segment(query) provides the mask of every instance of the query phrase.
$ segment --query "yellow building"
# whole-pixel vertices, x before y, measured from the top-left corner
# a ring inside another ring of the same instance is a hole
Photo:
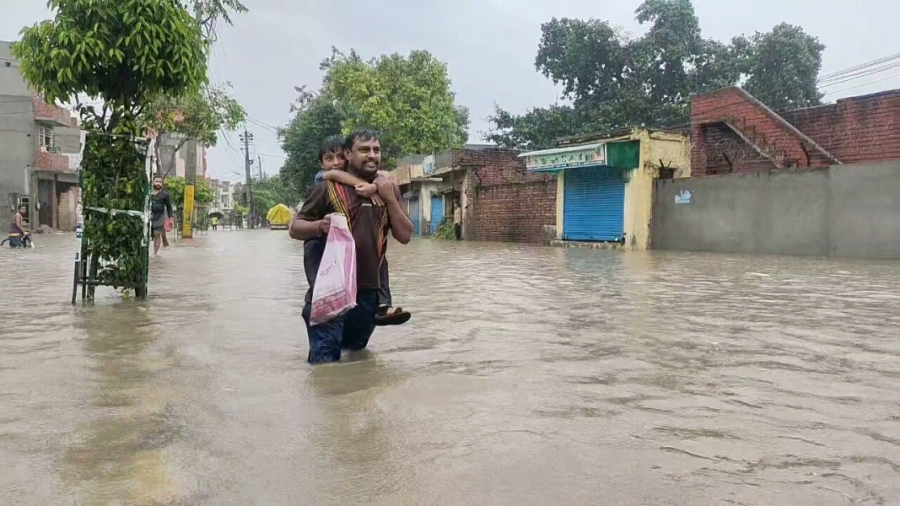
[[[682,178],[690,176],[690,140],[688,135],[677,132],[642,128],[633,128],[602,136],[585,136],[563,140],[558,148],[522,153],[528,171],[558,173],[556,225],[558,245],[583,245],[599,247],[625,247],[629,249],[642,250],[650,248],[650,227],[652,211],[654,180],[660,178]]]

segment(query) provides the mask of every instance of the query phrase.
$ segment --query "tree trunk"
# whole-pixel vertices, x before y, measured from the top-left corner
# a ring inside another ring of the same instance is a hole
[[[162,178],[164,175],[162,171],[161,158],[160,144],[159,140],[160,136],[157,136],[157,140],[154,144],[156,171],[156,177]]]

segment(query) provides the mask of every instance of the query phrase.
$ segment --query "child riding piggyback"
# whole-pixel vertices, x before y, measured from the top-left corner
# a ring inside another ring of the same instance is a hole
[[[320,165],[321,169],[315,176],[314,185],[330,181],[353,187],[359,196],[370,200],[373,205],[384,206],[385,204],[379,196],[376,184],[366,182],[346,171],[346,159],[344,155],[344,139],[339,136],[333,136],[325,140],[320,151]],[[400,325],[406,323],[411,318],[411,314],[401,308],[393,308],[390,288],[387,257],[383,259],[379,274],[381,287],[378,291],[378,301],[379,307],[376,316],[376,325]],[[305,252],[310,248],[318,248],[324,250],[325,237],[318,237],[305,242],[304,248]],[[317,267],[306,266],[306,274],[311,287],[316,273]],[[376,179],[383,178],[392,180],[391,174],[384,170],[379,170]],[[314,257],[306,253],[305,257]]]

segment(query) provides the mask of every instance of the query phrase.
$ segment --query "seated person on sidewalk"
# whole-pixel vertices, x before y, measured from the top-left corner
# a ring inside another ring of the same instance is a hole
[[[353,187],[358,195],[370,199],[377,207],[386,205],[379,196],[375,182],[385,180],[393,183],[393,179],[387,171],[380,164],[376,178],[373,183],[368,183],[346,171],[346,161],[343,154],[343,140],[339,135],[327,138],[320,150],[320,159],[321,169],[316,175],[314,180],[316,185],[324,181],[331,181]],[[389,274],[388,259],[384,258],[380,271],[381,286],[379,290],[378,311],[376,315],[376,325],[400,325],[409,321],[412,314],[399,307],[393,309],[392,302],[392,297],[389,284]],[[313,244],[308,247],[324,249],[324,237],[319,244]]]
[[[309,322],[311,307],[310,299],[321,258],[319,251],[306,249],[304,254],[313,253],[312,257],[303,261],[313,278],[302,314],[307,327],[310,349],[308,359],[309,363],[339,362],[342,349],[358,351],[365,348],[375,328],[375,317],[378,310],[378,292],[381,287],[380,268],[383,262],[388,230],[400,244],[407,244],[411,239],[412,223],[401,207],[399,189],[385,179],[376,183],[379,195],[385,206],[374,206],[370,199],[358,195],[352,186],[329,181],[316,186],[290,225],[290,237],[305,241],[318,236],[327,235],[331,222],[331,214],[342,211],[347,216],[356,245],[357,265],[357,306],[342,316],[323,324],[311,326]],[[368,183],[375,182],[381,155],[380,142],[375,134],[366,130],[358,130],[346,138],[344,145],[344,155],[349,162],[348,172]]]

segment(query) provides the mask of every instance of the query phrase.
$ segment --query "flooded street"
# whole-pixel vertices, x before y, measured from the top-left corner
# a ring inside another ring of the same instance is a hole
[[[517,505],[824,505],[900,504],[900,264],[698,254],[628,253],[421,240],[389,251],[395,303],[415,313],[409,325],[377,330],[368,354],[338,365],[312,368],[306,364],[307,342],[300,314],[305,287],[301,246],[281,231],[214,232],[168,249],[152,263],[151,300],[144,305],[99,291],[95,307],[70,306],[74,246],[72,235],[36,236],[36,249],[0,253],[0,505],[207,504],[211,505],[488,504]]]

